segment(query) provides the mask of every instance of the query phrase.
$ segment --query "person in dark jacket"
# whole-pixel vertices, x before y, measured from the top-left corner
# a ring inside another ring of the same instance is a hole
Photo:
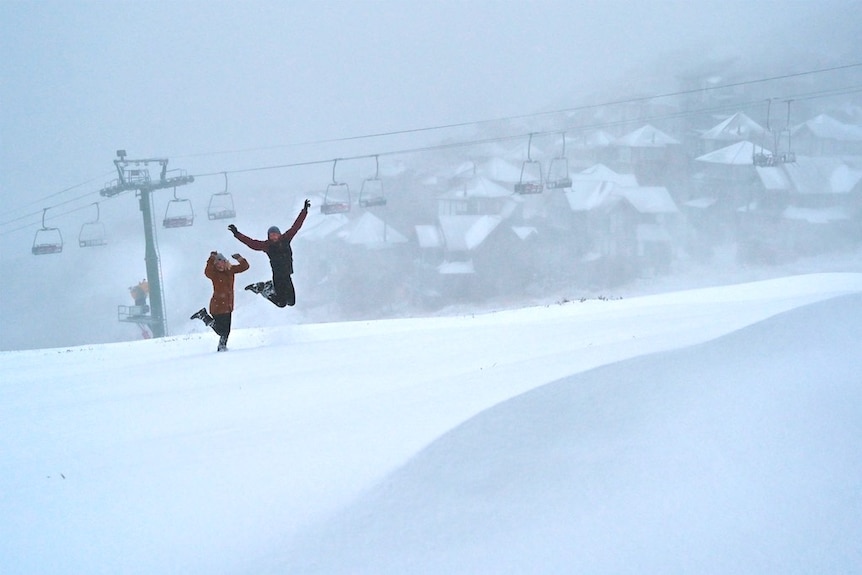
[[[227,351],[227,342],[231,328],[231,318],[234,307],[234,278],[237,273],[241,273],[249,269],[249,263],[239,254],[231,255],[239,264],[231,265],[225,256],[220,253],[212,251],[205,265],[204,275],[212,281],[213,291],[209,306],[210,315],[206,313],[206,308],[202,308],[190,317],[190,319],[201,319],[207,326],[212,328],[220,337],[217,351]]]
[[[307,198],[302,209],[291,227],[283,233],[275,226],[269,227],[266,240],[258,240],[250,238],[237,230],[236,226],[232,224],[228,226],[234,237],[253,250],[265,252],[269,258],[272,270],[272,280],[248,285],[245,289],[262,295],[271,302],[278,307],[292,306],[296,303],[295,289],[291,277],[293,270],[293,263],[291,241],[301,227],[307,216],[310,202]]]

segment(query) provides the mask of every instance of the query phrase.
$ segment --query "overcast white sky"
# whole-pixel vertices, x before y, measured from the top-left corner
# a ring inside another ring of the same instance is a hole
[[[834,55],[851,57],[858,31],[858,0],[779,1],[565,0],[306,1],[258,0],[240,2],[186,1],[1,1],[0,8],[0,195],[3,221],[63,199],[57,192],[87,182],[75,192],[99,189],[110,178],[115,149],[127,148],[131,157],[170,157],[171,166],[202,174],[293,161],[303,142],[490,119],[583,105],[581,94],[607,89],[613,80],[626,75],[631,91],[648,91],[658,56],[686,57],[689,62],[732,54],[774,60],[788,54],[814,53]],[[783,72],[765,68],[764,75]]]

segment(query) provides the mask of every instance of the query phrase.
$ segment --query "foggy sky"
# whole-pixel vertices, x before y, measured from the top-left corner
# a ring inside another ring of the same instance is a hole
[[[101,203],[101,217],[108,227],[108,247],[78,250],[75,239],[83,223],[94,217],[98,191],[116,177],[112,163],[117,149],[127,149],[130,158],[169,157],[170,165],[196,176],[195,183],[180,192],[192,195],[199,215],[208,197],[226,185],[220,172],[229,172],[230,190],[242,205],[239,227],[253,233],[275,223],[287,228],[309,190],[292,170],[255,168],[363,154],[392,152],[464,136],[462,132],[426,129],[527,115],[679,89],[678,75],[690,69],[709,71],[712,63],[736,61],[756,79],[857,60],[859,0],[726,2],[583,0],[308,1],[38,1],[0,0],[0,259],[6,276],[0,284],[0,350],[122,340],[135,337],[134,328],[116,321],[116,305],[129,303],[127,289],[144,275],[141,217],[131,193]],[[188,231],[160,231],[161,264],[175,324],[206,303],[210,287],[201,273],[203,257],[213,248],[229,253],[236,248],[221,222],[205,221]],[[42,209],[65,205],[80,212],[49,214],[48,226],[60,226],[70,249],[44,258],[29,255]],[[244,310],[247,324],[294,320],[296,314],[274,316],[251,306]],[[320,164],[311,171],[317,186],[328,184],[331,166]],[[164,210],[171,191],[162,191],[156,199],[157,214]],[[404,131],[399,136],[355,137]]]
[[[856,34],[851,0],[754,2],[738,0],[715,2],[652,0],[646,2],[608,1],[368,1],[289,2],[257,0],[240,2],[184,1],[0,1],[0,194],[4,219],[55,204],[66,196],[43,199],[87,181],[76,193],[99,189],[111,176],[115,149],[126,148],[131,157],[170,157],[172,166],[203,174],[289,161],[298,154],[297,143],[506,117],[581,104],[580,98],[626,77],[629,88],[647,91],[658,81],[656,62],[670,58],[687,66],[699,59],[754,55],[766,62],[812,53],[850,54]],[[284,174],[268,173],[256,176],[277,182]]]

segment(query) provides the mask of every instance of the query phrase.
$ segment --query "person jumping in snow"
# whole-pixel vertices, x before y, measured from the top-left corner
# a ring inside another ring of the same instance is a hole
[[[212,251],[205,265],[204,275],[212,281],[213,291],[209,307],[210,314],[207,314],[206,308],[202,308],[190,317],[190,319],[201,319],[207,326],[212,328],[220,337],[217,351],[227,351],[227,342],[231,328],[231,317],[234,306],[234,275],[249,270],[249,263],[239,254],[231,255],[239,264],[231,265],[225,256],[220,253]]]
[[[238,231],[235,225],[231,224],[227,227],[237,239],[253,250],[266,252],[269,258],[272,270],[272,280],[248,285],[245,289],[262,295],[271,302],[278,307],[292,306],[296,303],[295,289],[291,277],[293,270],[293,263],[291,241],[303,224],[310,208],[310,201],[306,199],[303,207],[293,224],[287,231],[281,233],[278,227],[273,226],[268,229],[266,240],[258,240],[250,238]]]

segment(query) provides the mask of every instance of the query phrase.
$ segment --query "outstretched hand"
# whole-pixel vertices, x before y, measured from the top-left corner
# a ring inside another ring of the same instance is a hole
[[[234,224],[230,224],[228,227],[229,231],[230,231],[235,234],[238,231],[236,226]]]
[[[306,211],[310,208],[311,204],[311,203],[309,199],[306,199],[304,203],[304,208]]]
[[[242,259],[242,258],[241,254],[237,253],[234,254],[233,253],[231,257],[236,260],[238,260]]]

